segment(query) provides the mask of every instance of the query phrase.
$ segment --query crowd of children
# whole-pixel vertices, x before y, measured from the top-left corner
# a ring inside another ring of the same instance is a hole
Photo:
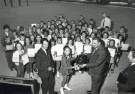
[[[72,71],[68,70],[64,67],[71,67],[70,63],[71,57],[75,58],[80,55],[92,53],[92,42],[93,38],[98,37],[102,39],[103,41],[104,46],[109,50],[111,57],[110,63],[110,67],[111,71],[114,71],[115,66],[118,66],[118,63],[122,54],[122,49],[121,49],[127,39],[127,30],[125,26],[121,26],[119,30],[116,32],[110,27],[112,26],[97,27],[94,19],[90,19],[89,21],[86,20],[84,16],[81,16],[79,20],[75,21],[76,20],[68,20],[67,17],[63,16],[59,16],[52,20],[46,22],[44,21],[39,21],[41,22],[35,24],[31,24],[31,25],[28,30],[24,27],[22,26],[18,26],[14,29],[11,29],[9,25],[5,25],[3,26],[4,34],[2,44],[4,45],[7,59],[9,67],[12,71],[14,68],[17,72],[17,77],[27,77],[26,74],[28,74],[28,77],[32,77],[33,69],[35,72],[36,68],[34,66],[34,57],[37,52],[41,47],[42,46],[41,41],[44,37],[45,38],[49,41],[49,48],[51,52],[53,59],[56,63],[56,67],[57,71],[56,76],[59,77],[61,72],[62,73],[64,80],[63,78],[62,87],[63,87],[67,84],[70,77]],[[103,21],[102,24],[104,24]]]

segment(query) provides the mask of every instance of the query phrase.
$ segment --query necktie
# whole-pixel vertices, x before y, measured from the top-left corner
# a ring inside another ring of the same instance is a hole
[[[47,51],[45,50],[46,55],[47,55]]]
[[[96,49],[95,47],[92,53],[93,55],[95,53]]]
[[[103,20],[103,27],[105,27],[105,17]]]

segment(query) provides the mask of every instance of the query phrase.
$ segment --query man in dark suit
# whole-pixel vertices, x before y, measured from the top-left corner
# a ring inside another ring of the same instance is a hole
[[[14,39],[14,37],[9,25],[5,24],[3,27],[3,32],[1,32],[0,40],[3,46],[5,45],[5,40],[8,36],[11,40]]]
[[[54,77],[54,64],[52,59],[50,50],[48,50],[48,41],[47,39],[43,39],[42,42],[42,46],[39,50],[36,55],[36,65],[38,69],[39,76],[41,77],[42,83],[42,90],[43,94],[47,94],[48,91],[49,93],[50,94],[54,94],[54,80],[55,82]]]
[[[92,86],[91,93],[89,91],[89,94],[96,94],[100,94],[100,91],[106,77],[107,73],[109,69],[109,65],[110,57],[109,51],[102,45],[102,43],[101,39],[97,38],[93,39],[93,44],[92,44],[94,49],[91,55],[90,53],[88,56],[89,58],[89,62],[88,64],[84,64],[80,67],[88,67],[89,69],[88,74],[89,72],[89,76],[90,74],[92,78]]]
[[[121,72],[120,73],[118,77],[117,82],[118,90],[119,94],[123,94],[123,93],[127,94],[131,93],[129,94],[134,94],[135,92],[135,51],[131,51],[128,56],[129,60],[131,63],[130,65]]]

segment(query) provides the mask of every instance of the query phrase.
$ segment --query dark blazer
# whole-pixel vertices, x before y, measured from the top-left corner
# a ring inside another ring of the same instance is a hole
[[[36,65],[36,66],[38,69],[39,76],[42,78],[48,78],[50,74],[51,73],[52,73],[52,71],[50,72],[48,71],[48,67],[50,67],[54,68],[54,63],[51,56],[51,53],[48,49],[47,54],[46,54],[42,48],[40,48],[35,57]]]
[[[87,72],[91,75],[97,75],[101,74],[102,76],[102,74],[107,72],[109,68],[110,56],[109,51],[103,46],[99,46],[101,47],[97,48],[97,50],[93,53],[89,55],[88,54],[89,62],[87,65],[88,68],[89,66],[89,72]]]
[[[5,40],[7,36],[6,35],[4,31],[3,31],[1,35],[1,39],[0,40],[3,46],[5,45]],[[10,31],[8,33],[8,38],[9,36],[11,40],[14,39],[13,33]]]
[[[129,66],[121,72],[120,73],[117,80],[118,82],[118,89],[121,91],[135,91],[135,65],[130,66],[132,65]]]

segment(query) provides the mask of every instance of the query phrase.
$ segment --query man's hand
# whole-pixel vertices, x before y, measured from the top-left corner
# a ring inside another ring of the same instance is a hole
[[[82,68],[86,67],[87,64],[78,65],[80,66],[78,67]]]
[[[55,72],[55,68],[52,68],[52,72]]]
[[[52,71],[52,67],[48,67],[48,71]]]
[[[79,65],[76,65],[75,63],[74,68],[75,70],[79,70],[80,69]]]

